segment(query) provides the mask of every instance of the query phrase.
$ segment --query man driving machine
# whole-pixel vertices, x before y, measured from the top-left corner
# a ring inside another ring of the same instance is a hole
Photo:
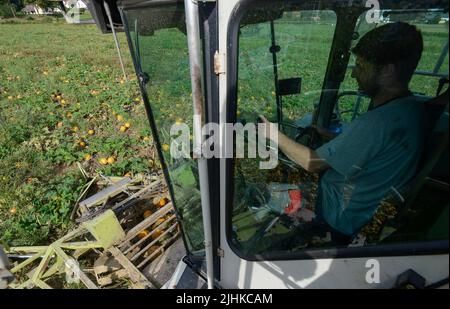
[[[278,146],[285,155],[308,171],[321,173],[316,208],[316,219],[324,223],[331,233],[333,241],[338,244],[348,244],[363,226],[371,220],[382,199],[391,194],[399,194],[402,188],[413,178],[422,153],[424,140],[424,106],[425,98],[413,95],[409,89],[409,83],[422,55],[423,47],[422,35],[415,26],[400,22],[396,22],[377,27],[363,36],[352,50],[356,58],[356,65],[352,72],[352,77],[356,79],[360,90],[371,98],[371,104],[368,112],[351,122],[344,132],[315,150],[296,142],[282,133],[278,131]],[[269,123],[265,117],[261,116],[262,121]]]

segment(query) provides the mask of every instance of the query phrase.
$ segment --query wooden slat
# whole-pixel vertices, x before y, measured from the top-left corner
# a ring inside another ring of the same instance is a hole
[[[58,240],[57,242],[61,243],[69,241],[69,240],[74,238],[85,234],[89,232],[82,226],[79,226],[79,227],[72,231],[67,234]]]
[[[128,232],[124,240],[123,241],[119,246],[120,248],[124,247],[124,246],[128,244],[126,243],[135,237],[143,230],[149,226],[153,224],[161,217],[173,209],[172,207],[172,203],[170,202],[162,208],[150,216],[145,219],[137,225],[130,230]]]
[[[155,229],[151,231],[151,232],[136,243],[131,246],[124,251],[123,253],[126,254],[132,250],[137,247],[144,242],[150,237],[154,234],[157,229]],[[164,227],[177,216],[173,215],[167,220],[165,221],[161,224],[161,227]]]
[[[90,289],[98,289],[98,288],[87,276],[80,268],[75,265],[74,266],[78,268],[79,272],[78,272],[80,280],[84,283],[86,287],[87,287]],[[55,246],[54,249],[57,255],[58,255],[63,259],[65,263],[69,260],[72,259],[59,247]]]
[[[77,261],[80,257],[92,249],[90,248],[83,248],[81,249],[76,249],[72,255]]]
[[[51,246],[49,246],[46,251],[41,261],[38,266],[34,269],[34,273],[31,279],[34,283],[39,279],[47,266],[49,262],[50,256],[51,255],[53,251],[53,247]]]
[[[141,268],[147,264],[158,252],[163,250],[165,249],[165,245],[163,245],[154,252],[149,256],[143,260],[140,264],[138,264],[137,268]],[[180,234],[178,231],[177,233],[168,240],[167,243],[170,243],[171,241],[176,239]]]
[[[171,226],[162,234],[151,242],[140,251],[138,253],[131,257],[130,261],[135,261],[147,250],[152,246],[157,243],[160,239],[169,233],[176,228],[177,224],[177,222],[176,222]]]
[[[62,265],[64,265],[64,262],[61,257],[57,256],[56,259],[55,263],[51,266],[48,269],[41,277],[43,279],[47,278],[53,275],[61,270]]]
[[[113,210],[118,208],[130,201],[134,199],[145,197],[148,195],[151,195],[154,188],[162,184],[162,183],[161,179],[150,184],[146,187],[135,193],[131,195],[127,198],[116,204],[112,207]]]
[[[33,282],[32,283],[31,279],[29,279],[27,280],[21,284],[17,285],[13,284],[10,284],[10,287],[15,289],[19,289],[32,288],[35,286]]]
[[[8,253],[21,253],[23,252],[28,253],[32,253],[45,251],[48,247],[49,246],[31,246],[27,247],[25,246],[22,246],[18,247],[13,247],[9,248]]]
[[[53,289],[53,288],[43,281],[38,279],[34,281],[34,284],[41,288],[42,289]]]
[[[120,250],[113,246],[114,247],[112,247],[108,249],[109,251],[124,268],[127,269],[130,276],[131,280],[145,287],[152,288],[156,287],[135,267],[135,265],[128,260],[128,259]]]
[[[81,249],[85,249],[102,248],[102,244],[101,244],[97,241],[85,241],[81,242],[78,242],[62,243],[61,242],[60,247],[73,250]]]
[[[88,208],[96,205],[100,204],[106,200],[111,197],[113,197],[122,192],[128,184],[133,183],[133,180],[130,178],[125,178],[116,183],[109,187],[108,187],[85,200],[84,200],[78,204],[82,207],[84,207],[83,206]]]
[[[43,257],[44,254],[47,248],[37,253],[31,257],[27,259],[23,262],[19,264],[10,270],[11,273],[14,273],[26,266],[30,264],[39,258]]]

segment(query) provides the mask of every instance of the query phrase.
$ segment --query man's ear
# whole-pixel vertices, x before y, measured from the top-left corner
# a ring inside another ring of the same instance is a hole
[[[397,81],[395,66],[392,64],[387,64],[378,67],[378,82],[386,87],[389,87],[396,83],[396,79]]]
[[[380,74],[383,78],[387,79],[396,78],[396,68],[394,64],[386,64],[381,67]]]

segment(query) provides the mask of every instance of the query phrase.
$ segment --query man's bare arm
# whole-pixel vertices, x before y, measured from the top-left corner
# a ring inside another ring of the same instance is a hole
[[[278,131],[278,146],[281,151],[288,157],[293,161],[309,172],[319,172],[327,169],[330,167],[326,162],[326,161],[320,158],[315,151],[303,145],[296,142],[288,137],[282,133]],[[265,122],[268,129],[270,123],[265,117],[261,116],[260,117],[264,123]],[[270,136],[268,131],[266,136]]]
[[[319,172],[330,168],[326,161],[320,158],[315,151],[301,144],[296,142],[280,132],[278,132],[278,144],[281,151],[288,157],[293,161],[300,165],[306,170],[310,172]]]

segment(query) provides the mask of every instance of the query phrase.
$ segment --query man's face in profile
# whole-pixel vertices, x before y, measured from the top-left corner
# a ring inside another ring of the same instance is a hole
[[[355,66],[352,72],[352,77],[356,79],[359,87],[359,91],[361,91],[367,94],[371,97],[375,96],[379,91],[380,87],[378,77],[378,71],[375,65],[365,60],[363,57],[357,56]]]

